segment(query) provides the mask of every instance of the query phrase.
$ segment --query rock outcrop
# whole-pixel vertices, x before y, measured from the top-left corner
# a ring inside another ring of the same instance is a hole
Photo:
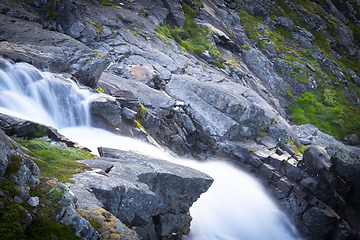
[[[139,154],[112,149],[104,148],[99,148],[100,158],[85,160],[80,161],[95,169],[91,172],[87,172],[76,174],[73,178],[76,182],[67,185],[70,189],[78,198],[77,204],[77,208],[92,212],[94,207],[101,207],[112,214],[127,226],[136,231],[142,239],[176,239],[184,234],[188,234],[191,220],[189,213],[189,209],[193,202],[197,200],[201,193],[205,192],[211,185],[213,181],[212,178],[196,170],[169,162],[165,160],[156,159]]]

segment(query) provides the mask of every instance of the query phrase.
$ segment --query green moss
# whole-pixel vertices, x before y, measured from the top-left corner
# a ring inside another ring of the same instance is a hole
[[[98,87],[96,88],[99,92],[104,93],[104,90]]]
[[[358,119],[360,119],[360,114],[354,104],[348,103],[341,89],[320,88],[310,92],[303,93],[289,109],[293,120],[298,124],[302,124],[311,123],[321,130],[321,131],[331,135],[338,139],[344,136],[347,136],[354,133],[360,134],[360,126],[358,123]]]
[[[52,20],[56,19],[57,15],[56,12],[56,8],[58,1],[59,0],[49,0],[48,2],[47,0],[47,4],[46,7],[42,6],[41,9],[49,14],[48,20]]]
[[[1,183],[0,181],[0,189],[7,195],[11,197],[14,197],[19,193],[17,189],[16,189],[14,184],[12,180],[10,179],[5,178]]]
[[[90,49],[96,54],[97,54],[97,57],[98,55],[101,59],[102,55],[99,53],[98,53],[99,52],[93,49]]]
[[[145,128],[139,123],[139,120],[138,122],[135,118],[134,121],[134,122],[138,128],[146,132]]]
[[[8,165],[7,169],[6,170],[6,175],[16,174],[20,169],[22,162],[21,158],[20,157],[15,155],[11,155],[11,161]]]
[[[217,66],[223,68],[225,67],[221,65],[225,62],[222,58],[222,54],[220,52],[216,47],[212,45],[212,32],[208,29],[202,28],[196,24],[192,19],[197,16],[197,11],[189,7],[183,0],[182,4],[186,20],[183,29],[176,27],[171,27],[167,24],[158,27],[158,35],[165,43],[165,37],[173,39],[177,42],[183,47],[197,55],[200,56],[205,50],[208,51],[212,58],[212,63]]]
[[[301,154],[303,154],[306,149],[306,146],[302,144],[300,148],[299,148],[291,141],[289,141],[290,144],[293,148],[295,152],[295,154],[299,156]]]
[[[292,102],[295,102],[295,99],[292,93],[292,90],[289,88],[287,88],[287,90],[285,94],[283,96],[287,98]]]
[[[302,144],[300,148],[297,149],[299,150],[301,154],[304,154],[304,151],[308,148],[306,146]]]
[[[24,239],[23,238],[23,233],[20,221],[24,212],[24,210],[20,208],[20,206],[17,202],[13,201],[9,200],[11,201],[5,201],[3,202],[5,206],[4,207],[1,211],[0,214],[0,233],[1,239],[6,240]]]
[[[260,132],[260,134],[256,137],[258,137],[262,140],[265,136],[268,136],[268,133],[264,132]]]
[[[203,5],[201,0],[184,0],[183,2],[187,5],[194,11],[197,13],[201,10],[200,9]]]
[[[101,34],[103,30],[103,25],[99,24],[98,24],[95,22],[89,19],[87,19],[86,22],[88,22],[94,29],[98,34]]]
[[[140,7],[139,6],[140,11],[142,14],[142,15],[146,16],[147,14],[146,10],[144,8]]]
[[[19,138],[14,139],[22,145],[27,148],[42,160],[36,159],[33,161],[37,164],[41,171],[41,177],[54,177],[62,181],[71,182],[70,177],[79,172],[83,172],[86,166],[74,161],[84,159],[93,158],[93,155],[88,152],[84,150],[70,149],[65,149],[59,148],[55,146],[51,146],[49,142],[43,141],[39,139],[26,140]]]
[[[34,239],[45,240],[51,239],[74,240],[79,240],[80,238],[75,235],[75,229],[55,221],[55,216],[61,212],[62,208],[64,199],[63,194],[64,189],[59,186],[51,190],[51,188],[44,186],[42,186],[37,188],[37,193],[39,197],[39,201],[40,203],[37,209],[36,213],[30,226],[24,232],[26,240]]]
[[[96,229],[100,229],[102,226],[102,224],[98,222],[97,222],[91,218],[88,220],[92,227]]]
[[[147,111],[145,107],[140,103],[142,102],[139,102],[138,107],[139,108],[138,112],[136,116],[136,120],[139,122],[143,120],[145,117],[145,115]]]
[[[102,0],[100,3],[100,5],[112,7],[120,7],[112,3],[109,3],[108,0]]]
[[[261,32],[256,28],[257,23],[259,23],[261,22],[261,18],[258,17],[256,18],[250,15],[246,12],[242,10],[239,10],[240,20],[242,25],[246,28],[248,37],[256,42],[259,42],[259,36],[261,36]]]
[[[248,45],[244,45],[243,44],[242,49],[247,50],[251,49],[250,48]]]

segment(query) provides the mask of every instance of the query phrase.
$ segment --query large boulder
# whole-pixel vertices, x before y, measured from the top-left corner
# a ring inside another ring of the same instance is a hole
[[[173,239],[177,235],[188,234],[191,218],[188,213],[189,209],[194,201],[204,192],[209,188],[213,181],[212,178],[196,170],[169,162],[164,160],[156,159],[143,155],[119,150],[104,148],[99,148],[101,157],[96,159],[82,160],[82,162],[92,167],[94,171],[76,174],[74,177],[75,182],[69,186],[78,198],[78,208],[91,210],[93,206],[98,206],[103,208],[111,213],[117,218],[137,232],[141,238],[150,239]],[[87,197],[92,195],[96,198]]]

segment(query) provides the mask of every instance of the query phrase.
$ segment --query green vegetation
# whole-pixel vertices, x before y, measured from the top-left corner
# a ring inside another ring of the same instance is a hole
[[[4,207],[0,213],[0,233],[1,239],[7,240],[22,239],[23,239],[23,235],[22,228],[20,222],[20,220],[25,216],[23,216],[25,212],[17,202],[10,200],[6,201],[0,201],[5,205]]]
[[[11,161],[8,165],[5,173],[7,176],[13,175],[11,174],[16,174],[20,169],[22,162],[21,158],[20,157],[15,155],[11,155]]]
[[[254,17],[252,13],[239,10],[241,22],[246,28],[249,38],[253,39],[261,49],[274,49],[280,58],[292,67],[291,76],[293,79],[307,86],[309,83],[309,78],[314,78],[319,88],[303,94],[296,100],[292,94],[291,89],[288,88],[284,96],[294,103],[289,110],[294,121],[298,124],[312,123],[322,131],[334,136],[338,139],[344,136],[354,133],[360,134],[360,128],[357,123],[357,119],[360,119],[360,114],[357,107],[346,98],[343,91],[343,84],[341,83],[337,86],[329,86],[329,82],[338,82],[337,78],[332,72],[328,66],[320,66],[317,60],[312,58],[311,53],[313,51],[306,48],[296,48],[297,42],[291,36],[291,32],[281,26],[275,27],[271,32],[262,21],[261,17]],[[271,8],[271,17],[275,22],[279,16],[290,17],[296,25],[306,29],[314,35],[315,39],[312,44],[318,47],[318,51],[337,64],[337,69],[344,73],[349,84],[348,89],[360,93],[359,88],[352,83],[351,76],[348,72],[348,67],[360,76],[360,58],[357,54],[352,60],[344,57],[340,61],[331,55],[330,41],[322,32],[309,29],[308,24],[300,14],[315,13],[325,21],[326,25],[326,30],[338,43],[335,50],[342,55],[348,54],[339,35],[338,28],[342,26],[334,17],[324,18],[324,10],[314,2],[309,0],[297,1],[295,3],[303,9],[300,11],[290,5],[289,1],[284,0],[277,1],[279,8]],[[349,22],[348,27],[352,30],[355,41],[360,42],[360,29]],[[315,73],[306,67],[302,68],[292,63],[297,62],[301,64],[306,61],[316,69]],[[259,39],[265,36],[269,36],[271,40],[270,43]],[[360,9],[360,5],[357,4],[357,8]],[[243,50],[248,48],[243,46]]]
[[[99,24],[98,24],[95,22],[89,19],[87,19],[86,22],[87,22],[93,27],[96,32],[96,33],[101,34],[103,30],[103,25]]]
[[[51,188],[47,186],[43,186],[41,187],[36,187],[35,191],[39,197],[40,204],[37,208],[37,211],[33,220],[30,226],[25,230],[24,235],[25,235],[24,239],[33,239],[46,240],[50,239],[73,240],[79,240],[80,238],[75,235],[75,229],[68,226],[55,221],[55,216],[62,210],[63,200],[63,189],[59,186],[51,190]]]
[[[93,155],[88,152],[84,150],[70,149],[63,149],[55,146],[51,146],[49,142],[43,141],[40,139],[36,139],[26,140],[19,138],[14,139],[20,144],[29,149],[38,159],[34,159],[34,162],[37,164],[41,171],[41,178],[54,177],[61,181],[71,182],[70,178],[76,173],[84,171],[86,168],[86,166],[82,164],[74,161],[84,159],[93,158]]]
[[[296,102],[294,101],[296,100],[292,93],[292,90],[289,88],[287,88],[287,90],[285,94],[283,96],[287,98],[292,102]]]
[[[197,15],[197,10],[192,8],[183,1],[182,4],[186,20],[183,29],[176,27],[171,27],[167,24],[158,27],[158,35],[161,39],[165,41],[165,37],[171,38],[177,42],[183,47],[191,51],[195,54],[199,56],[205,51],[208,51],[212,59],[212,63],[218,67],[223,68],[225,67],[221,65],[225,62],[222,58],[222,56],[218,49],[212,43],[212,34],[210,30],[205,28],[202,28],[196,24],[193,20]]]
[[[290,144],[294,150],[295,154],[299,156],[301,154],[303,154],[306,149],[306,146],[302,144],[300,148],[299,148],[291,141],[289,141]]]
[[[19,192],[17,188],[16,189],[11,179],[6,178],[1,182],[0,183],[0,189],[7,195],[11,197],[15,197],[17,195],[22,193],[20,192]]]
[[[358,124],[359,114],[356,110],[356,106],[354,104],[348,103],[342,90],[339,89],[321,88],[318,90],[304,93],[297,99],[294,105],[289,108],[291,114],[294,121],[299,124],[311,123],[322,131],[331,135],[338,139],[353,133],[360,133],[360,125]]]
[[[98,52],[98,51],[91,49],[95,54],[101,58],[103,56],[99,53]]]
[[[242,49],[247,50],[251,49],[250,48],[248,45],[244,45],[243,44]]]
[[[112,3],[109,3],[108,0],[102,0],[100,3],[100,5],[112,7],[120,7]]]
[[[145,118],[145,115],[147,111],[145,107],[143,106],[141,102],[139,102],[138,107],[139,108],[138,112],[136,116],[136,120],[140,122],[141,121]]]
[[[139,6],[140,11],[142,14],[142,15],[146,16],[147,14],[146,10],[144,8],[140,7]]]
[[[96,88],[99,92],[104,93],[104,90],[98,87]]]
[[[3,240],[30,240],[34,239],[43,240],[55,239],[68,240],[80,240],[75,234],[75,229],[69,227],[65,225],[55,221],[55,216],[62,211],[63,201],[63,194],[64,190],[59,186],[53,189],[46,185],[29,186],[31,195],[39,197],[39,204],[37,207],[33,207],[25,202],[21,204],[16,201],[12,200],[15,196],[19,196],[22,192],[18,186],[14,184],[13,179],[5,178],[0,184],[0,190],[2,193],[0,196],[0,238]],[[25,229],[22,227],[27,224],[31,224]]]

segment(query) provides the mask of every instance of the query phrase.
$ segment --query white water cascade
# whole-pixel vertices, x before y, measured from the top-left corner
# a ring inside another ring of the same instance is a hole
[[[129,150],[142,151],[149,155],[162,158],[197,169],[206,173],[214,178],[214,183],[207,192],[203,194],[191,208],[191,214],[193,218],[190,235],[183,237],[184,240],[283,240],[300,239],[295,228],[290,223],[286,215],[282,213],[267,195],[259,183],[251,177],[230,164],[217,160],[198,162],[193,160],[177,159],[172,158],[153,146],[136,140],[116,135],[102,129],[94,128],[89,125],[90,121],[88,106],[92,99],[96,98],[97,94],[87,89],[81,89],[72,80],[39,71],[30,65],[22,63],[12,64],[0,59],[0,113],[3,113],[53,126],[70,139],[79,143],[96,152],[99,146]]]

